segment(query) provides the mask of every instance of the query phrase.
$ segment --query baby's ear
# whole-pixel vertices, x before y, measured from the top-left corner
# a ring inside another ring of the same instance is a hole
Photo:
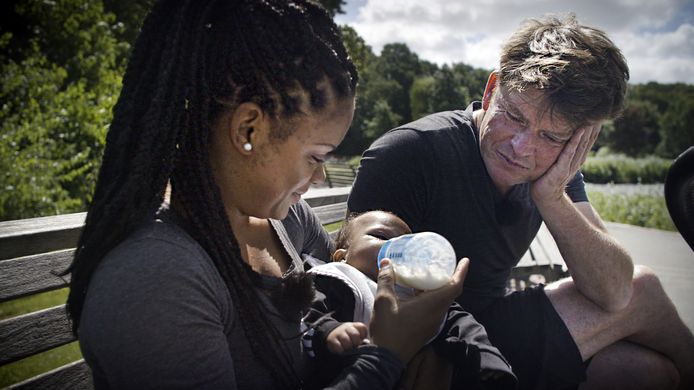
[[[344,260],[346,256],[347,250],[345,249],[338,249],[333,253],[332,257],[332,261],[335,262],[339,262]]]

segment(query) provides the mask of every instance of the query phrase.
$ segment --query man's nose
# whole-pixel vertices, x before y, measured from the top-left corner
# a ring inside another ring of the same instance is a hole
[[[511,144],[515,154],[519,156],[529,156],[535,154],[535,143],[534,136],[530,130],[526,129],[515,134],[511,140]]]

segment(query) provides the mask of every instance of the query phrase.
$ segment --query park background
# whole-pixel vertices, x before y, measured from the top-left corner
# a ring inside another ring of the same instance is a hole
[[[358,100],[353,125],[332,159],[357,165],[360,153],[386,130],[436,111],[465,108],[470,101],[480,99],[488,74],[495,66],[500,44],[525,18],[545,14],[575,12],[580,21],[605,29],[623,50],[632,71],[627,107],[622,117],[606,124],[583,170],[591,201],[605,220],[664,230],[675,230],[664,203],[662,183],[673,158],[694,143],[694,4],[691,0],[635,1],[563,2],[488,0],[479,3],[431,1],[424,5],[411,1],[321,0],[340,26],[346,45],[359,70]],[[85,211],[93,189],[126,62],[141,23],[153,0],[10,0],[0,2],[0,221]],[[80,356],[75,342],[31,361],[0,369],[0,387]],[[27,301],[0,305],[0,319],[15,315],[27,306]],[[52,293],[29,305],[50,305],[64,299],[64,291]]]

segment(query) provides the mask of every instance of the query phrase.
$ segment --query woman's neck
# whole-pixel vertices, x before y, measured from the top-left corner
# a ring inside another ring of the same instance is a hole
[[[229,217],[230,223],[235,236],[239,244],[240,251],[243,259],[255,271],[261,274],[270,276],[281,277],[287,270],[291,262],[290,258],[276,234],[269,220],[236,214]]]

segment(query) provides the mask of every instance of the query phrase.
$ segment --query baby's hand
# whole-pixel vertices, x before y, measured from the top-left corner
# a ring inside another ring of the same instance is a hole
[[[360,322],[346,322],[333,329],[328,335],[326,341],[328,350],[333,353],[340,354],[346,351],[353,349],[362,344],[363,344],[368,334],[368,327],[364,324]]]

